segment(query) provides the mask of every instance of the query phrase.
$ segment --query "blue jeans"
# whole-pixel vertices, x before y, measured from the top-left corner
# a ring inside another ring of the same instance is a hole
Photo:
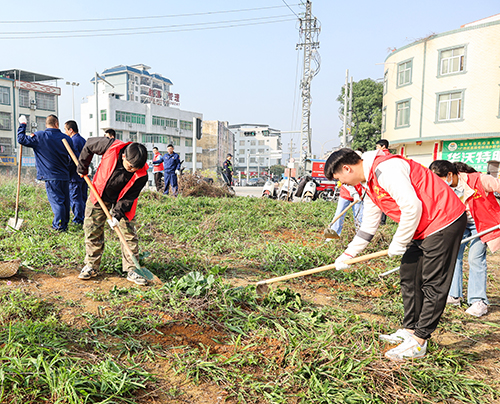
[[[361,223],[363,214],[363,202],[359,202],[352,207],[355,223],[358,228]],[[339,198],[335,215],[336,218],[344,209],[346,209],[352,202],[340,197]],[[335,231],[340,236],[343,226],[345,217],[347,212],[335,222],[330,228]]]
[[[70,181],[56,180],[46,180],[45,185],[48,199],[52,209],[54,216],[52,224],[52,228],[56,230],[63,231],[67,230],[70,214],[69,182]]]
[[[482,299],[486,305],[488,301],[486,294],[487,274],[486,251],[487,246],[478,237],[466,243],[461,245],[455,266],[453,278],[449,293],[453,297],[463,297],[463,258],[465,247],[470,244],[468,257],[469,267],[469,278],[467,296],[467,301],[469,305]],[[478,233],[474,223],[467,223],[467,225],[462,239],[469,237]]]

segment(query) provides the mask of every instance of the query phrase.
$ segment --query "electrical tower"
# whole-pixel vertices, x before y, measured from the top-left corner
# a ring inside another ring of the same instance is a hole
[[[299,18],[300,26],[300,40],[295,49],[304,51],[303,62],[303,74],[301,84],[302,109],[301,130],[300,159],[299,172],[303,174],[306,168],[306,160],[311,158],[311,143],[312,131],[310,123],[310,110],[312,101],[310,89],[312,78],[319,72],[320,66],[320,59],[318,51],[319,45],[318,37],[320,32],[320,24],[316,17],[312,17],[312,1],[306,0],[306,10],[303,17]],[[311,68],[312,60],[316,64],[316,68]]]

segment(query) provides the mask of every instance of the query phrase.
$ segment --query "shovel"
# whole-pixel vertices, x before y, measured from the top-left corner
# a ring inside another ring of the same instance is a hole
[[[335,217],[324,231],[324,236],[325,238],[334,239],[339,239],[340,237],[335,231],[331,229],[331,226],[338,220],[351,208],[357,203],[358,203],[362,200],[356,200],[358,201],[354,201],[347,206],[341,213]]]
[[[482,236],[495,230],[500,229],[500,224],[493,227],[482,232],[466,238],[461,241],[461,244],[465,244],[470,241],[474,239]],[[379,275],[379,278],[381,278],[388,275],[393,273],[399,271],[400,267],[396,267],[396,268],[390,270],[383,273]]]
[[[19,207],[20,187],[21,178],[22,156],[22,150],[23,146],[20,145],[18,161],[18,177],[17,184],[16,197],[15,218],[9,218],[6,229],[9,230],[13,230],[18,231],[23,223],[23,219],[18,218]]]
[[[120,240],[122,245],[132,260],[136,268],[135,272],[140,275],[151,281],[152,280],[157,283],[162,283],[160,279],[146,268],[140,266],[138,261],[128,245],[121,230],[117,225],[113,227]],[[100,205],[109,220],[112,220],[112,216],[110,215],[109,211],[91,181],[88,177],[88,175],[85,175],[84,178]],[[76,166],[78,166],[78,160],[76,156],[66,140],[67,139],[61,139]]]
[[[324,266],[315,268],[291,274],[273,278],[266,280],[260,281],[256,283],[256,290],[257,294],[261,295],[266,294],[269,289],[267,285],[273,283],[295,278],[304,276],[336,268],[336,264],[332,264]],[[346,264],[352,264],[365,261],[376,258],[382,257],[388,255],[388,250],[384,250],[382,251],[365,255],[347,260],[343,262]]]

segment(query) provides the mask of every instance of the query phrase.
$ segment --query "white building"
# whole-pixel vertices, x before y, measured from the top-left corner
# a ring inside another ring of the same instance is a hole
[[[435,159],[465,162],[479,171],[486,172],[488,160],[500,160],[500,54],[497,49],[500,38],[500,13],[444,33],[435,34],[395,50],[386,58],[384,77],[384,100],[382,130],[382,137],[388,140],[392,149],[427,166]]]
[[[98,99],[97,106],[95,94],[87,97],[87,102],[81,105],[81,135],[86,138],[93,136],[104,136],[104,130],[111,128],[116,131],[118,139],[126,141],[134,141],[142,143],[147,147],[150,161],[152,158],[152,148],[157,147],[162,154],[166,153],[166,148],[169,143],[174,145],[175,150],[184,161],[183,166],[191,171],[193,152],[192,142],[193,136],[193,118],[202,119],[202,113],[180,110],[180,95],[169,92],[172,82],[168,79],[158,74],[149,72],[150,67],[141,64],[130,66],[121,65],[106,70],[99,75],[105,80],[98,79]],[[197,169],[201,169],[201,163],[197,163]],[[153,176],[150,172],[150,181],[152,184]],[[197,153],[201,153],[201,148],[197,147]]]
[[[274,165],[281,164],[282,153],[281,132],[266,125],[262,124],[238,124],[234,125],[229,125],[228,129],[234,133],[235,139],[234,146],[235,150],[234,163],[234,170],[242,173],[242,175],[256,176],[268,175],[269,168]]]
[[[57,85],[57,81],[61,78],[17,69],[0,70],[0,167],[17,166],[17,139],[18,117],[24,114],[27,118],[27,132],[31,131],[44,130],[46,117],[51,114],[58,115],[58,97],[61,93],[61,89]],[[35,167],[35,160],[33,150],[25,147],[23,151],[23,167]]]

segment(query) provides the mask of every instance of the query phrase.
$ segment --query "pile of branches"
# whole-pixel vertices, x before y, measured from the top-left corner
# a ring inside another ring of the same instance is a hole
[[[183,196],[201,197],[204,196],[221,198],[222,197],[232,197],[232,195],[225,184],[220,185],[216,183],[210,178],[200,176],[196,174],[184,174],[179,177],[179,194]]]

